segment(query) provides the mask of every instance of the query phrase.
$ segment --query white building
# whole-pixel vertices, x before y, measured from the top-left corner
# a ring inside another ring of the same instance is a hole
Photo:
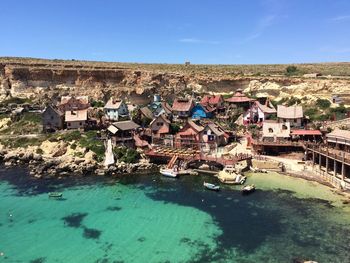
[[[128,116],[129,113],[128,108],[126,104],[123,100],[115,100],[117,99],[110,98],[108,102],[106,104],[104,108],[105,115],[108,120],[117,121],[118,121],[120,117],[123,117]]]
[[[289,122],[281,123],[274,121],[265,121],[263,124],[263,139],[271,138],[270,140],[276,141],[280,139],[286,139],[290,137],[290,133],[291,131]]]
[[[255,101],[250,108],[243,115],[243,123],[246,124],[258,124],[264,122],[269,116],[274,115],[276,114],[276,110],[270,102],[265,103],[268,105],[264,105],[257,101]]]
[[[281,123],[290,122],[290,127],[294,127],[299,128],[303,126],[304,117],[303,110],[302,106],[291,106],[289,107],[281,105],[278,105],[277,110],[277,114],[278,122]]]

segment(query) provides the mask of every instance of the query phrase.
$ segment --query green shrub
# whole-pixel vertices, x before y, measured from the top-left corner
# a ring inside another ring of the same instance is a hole
[[[78,142],[80,146],[87,149],[88,150],[90,150],[96,154],[97,158],[98,161],[102,161],[104,157],[105,153],[105,149],[103,141],[102,141],[98,139],[99,135],[97,131],[88,131],[82,135]]]
[[[36,153],[42,155],[44,153],[42,149],[41,148],[37,148]]]
[[[180,128],[180,125],[176,123],[171,123],[170,126],[170,133],[173,134],[177,134],[175,133],[179,132]]]
[[[289,76],[296,75],[298,74],[298,70],[296,66],[291,66],[293,65],[289,66],[286,68],[286,75]]]
[[[97,100],[93,100],[91,103],[91,106],[94,107],[99,108],[100,107],[104,107],[105,105],[106,104],[102,101]]]
[[[140,154],[135,150],[130,148],[122,147],[118,147],[113,149],[114,154],[116,159],[122,162],[129,163],[136,163],[140,158]]]
[[[316,103],[316,107],[317,106],[322,109],[327,109],[331,106],[331,102],[329,100],[325,99],[317,99]]]
[[[287,102],[286,101],[287,106],[291,106],[296,105],[301,103],[301,100],[299,98],[295,97],[290,97]]]
[[[72,131],[65,133],[63,133],[60,137],[63,141],[68,142],[79,140],[81,137],[81,132],[77,130],[73,131]]]

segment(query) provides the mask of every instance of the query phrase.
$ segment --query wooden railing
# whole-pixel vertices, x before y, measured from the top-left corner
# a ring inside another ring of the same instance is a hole
[[[339,150],[331,148],[327,148],[323,146],[315,144],[307,144],[306,146],[308,150],[314,151],[329,157],[336,160],[340,162],[344,162],[350,165],[350,153],[349,153]]]

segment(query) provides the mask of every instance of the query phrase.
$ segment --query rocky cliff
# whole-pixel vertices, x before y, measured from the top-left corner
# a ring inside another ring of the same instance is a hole
[[[151,98],[153,94],[158,93],[166,97],[173,96],[179,94],[196,92],[201,93],[207,92],[224,93],[230,93],[239,88],[259,96],[281,97],[290,96],[311,97],[309,98],[322,97],[329,98],[331,94],[339,94],[345,98],[350,94],[350,79],[346,77],[334,78],[311,79],[298,77],[286,77],[282,75],[267,76],[230,73],[225,73],[208,70],[207,72],[191,70],[191,66],[187,67],[186,71],[173,69],[164,71],[163,67],[145,67],[135,64],[131,66],[115,63],[105,63],[43,60],[13,59],[0,59],[0,99],[2,100],[9,96],[18,97],[29,97],[40,100],[49,100],[58,96],[70,94],[88,95],[96,99],[105,99],[112,95],[117,96],[123,96],[133,103],[145,103]]]

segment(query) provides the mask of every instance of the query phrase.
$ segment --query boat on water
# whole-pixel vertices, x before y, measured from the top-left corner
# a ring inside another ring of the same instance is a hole
[[[51,192],[48,194],[50,198],[60,198],[64,195],[62,193],[58,192]]]
[[[218,191],[220,190],[220,186],[213,184],[204,182],[203,184],[205,188],[210,189],[208,190]]]
[[[219,172],[217,176],[220,181],[221,182],[227,184],[232,184],[237,185],[241,184],[242,185],[244,184],[246,180],[246,176],[241,175],[240,171],[236,171],[239,169],[234,168],[236,167],[229,165],[231,166],[225,166],[223,170]]]
[[[269,172],[265,169],[255,168],[252,166],[249,167],[250,171],[251,171],[255,173],[266,173]]]
[[[238,174],[237,175],[233,183],[234,184],[239,185],[243,185],[245,182],[247,178],[248,177]]]
[[[250,185],[243,186],[241,189],[241,192],[244,194],[248,194],[254,192],[255,190],[256,189],[254,184]]]
[[[163,168],[165,169],[160,169],[160,173],[164,176],[174,178],[178,177],[179,173],[176,169],[171,169]]]

